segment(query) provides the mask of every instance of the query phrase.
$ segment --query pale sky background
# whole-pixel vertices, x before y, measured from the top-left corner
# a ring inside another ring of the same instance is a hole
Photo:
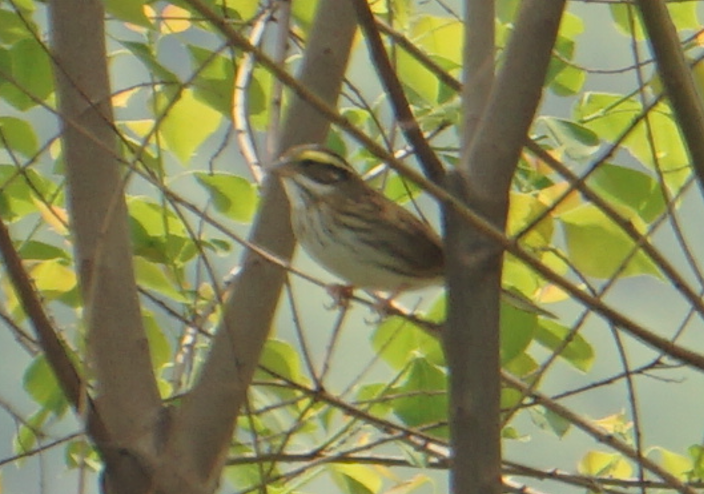
[[[689,445],[702,441],[703,379],[700,374],[682,370],[666,375],[682,381],[676,383],[640,378],[641,411],[646,445],[660,445],[682,454]],[[679,322],[688,307],[673,289],[654,279],[639,277],[619,282],[607,300],[650,328],[668,328]],[[615,68],[633,64],[628,39],[615,32],[604,4],[571,3],[570,10],[583,18],[586,32],[577,39],[577,63],[590,68]],[[605,450],[572,430],[564,440],[536,429],[525,415],[516,421],[516,426],[533,437],[529,442],[509,441],[505,443],[505,458],[531,465],[574,471],[578,460],[589,447]],[[18,469],[12,466],[1,469],[6,493],[66,493],[78,491],[79,480],[74,472],[66,472],[62,448],[56,448],[46,454],[29,460]],[[359,308],[353,311],[349,325],[337,347],[330,382],[344,388],[355,369],[372,356],[368,337],[374,328],[363,322],[371,317],[367,309]],[[19,351],[9,331],[0,330],[0,348],[4,349],[0,365],[4,383],[16,382],[18,386],[5,386],[0,392],[0,398],[21,416],[28,417],[37,408],[21,389],[20,383],[29,359]],[[336,314],[323,308],[330,300],[322,290],[297,281],[296,288],[308,334],[321,336],[310,341],[318,356],[324,351],[332,321]],[[581,395],[564,403],[590,417],[596,418],[620,412],[628,407],[623,385],[600,391],[598,401],[591,395]],[[609,331],[593,319],[584,335],[596,348],[598,361],[588,380],[597,380],[619,371],[620,366]],[[702,245],[701,216],[703,206],[700,198],[691,193],[682,210],[691,245]],[[589,76],[585,90],[621,92],[633,89],[636,83],[632,73],[619,76]],[[564,371],[550,373],[543,388],[544,392],[568,389],[586,380],[565,365],[559,364]],[[374,95],[377,87],[372,74],[359,73],[369,69],[365,50],[358,50],[352,65],[352,73],[368,96]],[[17,426],[8,413],[0,413],[0,459],[13,455],[11,441]],[[127,56],[117,61],[121,70],[112,72],[121,87],[144,76],[144,70],[129,65]],[[569,116],[571,100],[547,95],[543,105],[542,114]],[[295,342],[287,311],[279,311],[278,336]],[[685,266],[669,235],[659,235],[658,244],[667,252],[671,252],[676,266]],[[563,317],[563,323],[568,324],[578,311],[575,305],[567,303],[549,308]],[[297,261],[305,271],[333,280],[300,254]],[[652,354],[637,344],[629,346],[629,352],[635,360],[647,361]],[[79,425],[68,420],[51,430],[54,437],[77,430]],[[564,487],[533,482],[534,487],[550,492],[573,492]],[[446,492],[445,474],[433,473],[437,481],[436,492]],[[236,262],[236,257],[220,260],[223,274]],[[234,141],[226,156],[240,160]],[[85,493],[97,492],[94,479],[89,478]],[[321,482],[314,484],[320,492],[336,488]],[[165,59],[178,60],[177,40],[173,38],[174,53]],[[373,372],[381,378],[389,373],[380,365]],[[49,134],[55,124],[44,122],[40,126]],[[686,340],[701,345],[700,340],[690,332]],[[412,303],[419,297],[415,295],[405,299]],[[199,154],[208,157],[208,150],[201,150]],[[437,211],[430,206],[431,217]],[[228,486],[222,492],[233,492]],[[312,486],[305,491],[316,492]],[[415,472],[407,470],[409,476]]]

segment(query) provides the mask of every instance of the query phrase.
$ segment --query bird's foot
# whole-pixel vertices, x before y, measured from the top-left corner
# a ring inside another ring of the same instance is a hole
[[[350,285],[331,284],[326,287],[326,290],[332,299],[332,303],[325,307],[330,310],[337,309],[346,309],[348,308],[354,292],[354,287]]]
[[[395,297],[398,295],[398,291],[388,293],[380,292],[368,292],[374,299],[374,303],[371,305],[370,309],[376,316],[374,321],[367,321],[371,323],[378,323],[398,310],[394,302]]]

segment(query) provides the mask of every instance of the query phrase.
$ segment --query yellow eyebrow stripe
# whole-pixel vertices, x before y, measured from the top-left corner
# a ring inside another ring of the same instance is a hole
[[[339,164],[340,160],[335,157],[334,155],[316,150],[312,150],[304,150],[298,155],[298,159],[303,160],[311,160],[319,162],[326,163],[335,162],[335,164]]]
[[[308,149],[300,152],[296,157],[297,161],[311,160],[320,163],[325,163],[349,170],[353,171],[350,165],[345,161],[333,154],[313,149]]]

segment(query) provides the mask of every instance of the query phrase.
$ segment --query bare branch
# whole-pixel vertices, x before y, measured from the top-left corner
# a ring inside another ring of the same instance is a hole
[[[6,268],[13,286],[22,304],[24,310],[33,326],[41,347],[65,395],[79,416],[87,417],[88,430],[92,437],[97,443],[99,448],[107,443],[109,436],[98,414],[91,398],[87,395],[84,381],[74,366],[64,343],[59,337],[34,289],[30,280],[22,265],[21,260],[13,245],[9,232],[4,222],[0,220],[0,251]]]
[[[371,56],[376,70],[380,80],[386,89],[392,107],[402,131],[411,145],[427,176],[436,183],[441,183],[445,173],[442,164],[430,147],[421,130],[420,126],[412,112],[409,104],[397,75],[386,52],[370,7],[366,0],[352,0],[357,13],[357,19],[365,34]]]
[[[635,461],[644,468],[658,476],[671,488],[683,494],[697,494],[695,490],[682,482],[674,475],[650,459],[641,455],[629,445],[614,435],[602,432],[594,425],[562,405],[558,404],[541,393],[534,391],[527,393],[527,385],[504,372],[503,379],[506,384],[528,394],[539,404],[566,419],[581,430],[600,442],[607,445],[631,459]]]

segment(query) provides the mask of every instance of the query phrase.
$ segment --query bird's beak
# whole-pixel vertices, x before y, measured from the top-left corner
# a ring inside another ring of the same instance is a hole
[[[282,177],[287,177],[293,175],[294,171],[294,162],[291,161],[285,158],[281,158],[273,164],[269,171],[275,175]]]

